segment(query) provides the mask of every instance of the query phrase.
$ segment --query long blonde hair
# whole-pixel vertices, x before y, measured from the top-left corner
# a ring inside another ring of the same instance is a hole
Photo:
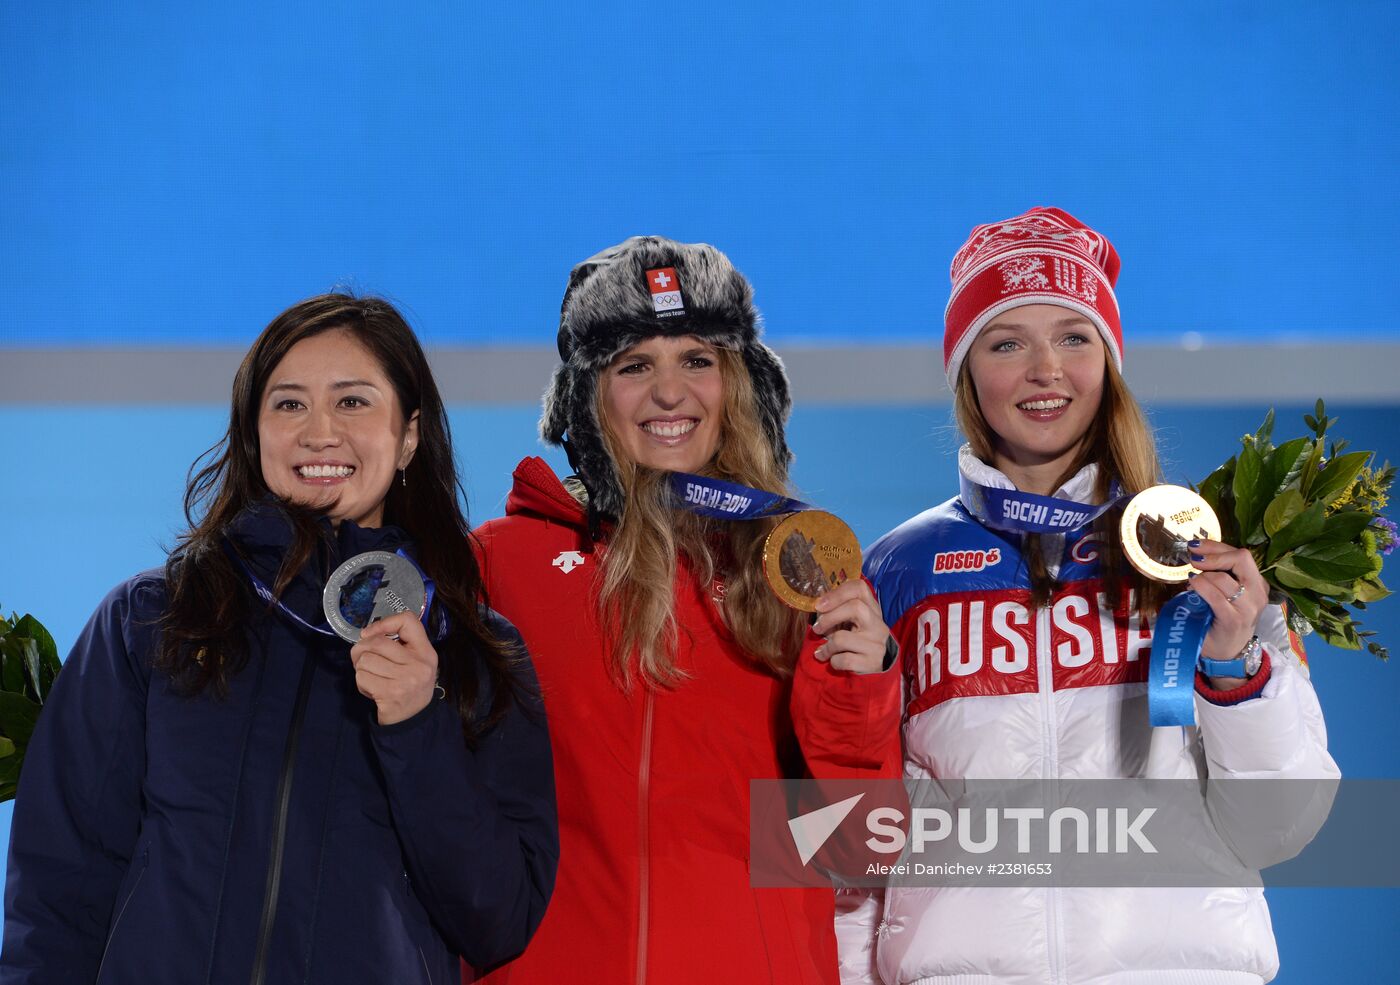
[[[1098,502],[1106,501],[1115,480],[1129,496],[1160,482],[1160,468],[1153,436],[1141,408],[1112,360],[1106,360],[1102,402],[1073,460],[1051,486],[1056,489],[1090,462],[1099,465],[1093,494]],[[1120,509],[1113,509],[1095,521],[1095,532],[1101,538],[1100,563],[1105,594],[1109,605],[1117,610],[1122,600],[1121,592],[1125,577],[1135,594],[1138,612],[1150,618],[1173,593],[1167,587],[1143,577],[1124,560],[1119,529]],[[974,455],[987,463],[993,462],[996,436],[982,412],[970,373],[970,360],[965,360],[959,373],[954,402],[956,420]],[[1022,551],[1030,578],[1033,604],[1041,607],[1049,602],[1057,587],[1046,566],[1038,534],[1026,534]]]
[[[676,663],[680,635],[688,630],[675,619],[675,589],[680,566],[688,567],[701,591],[708,594],[718,579],[724,586],[723,598],[717,600],[723,620],[743,652],[755,663],[780,676],[791,673],[804,635],[804,620],[773,595],[762,574],[762,544],[777,520],[725,521],[705,518],[673,506],[667,472],[643,467],[621,453],[621,445],[605,410],[607,382],[599,386],[596,410],[606,450],[616,465],[626,504],[601,553],[602,580],[598,601],[615,676],[628,689],[639,676],[649,686],[674,687],[688,676]],[[778,461],[758,421],[752,382],[741,356],[733,350],[716,347],[723,390],[719,445],[713,458],[700,473],[775,493],[787,493],[786,463]]]

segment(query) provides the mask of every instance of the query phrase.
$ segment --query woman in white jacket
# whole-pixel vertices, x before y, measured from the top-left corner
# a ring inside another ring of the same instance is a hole
[[[1064,532],[1029,532],[986,504],[1035,494],[1091,509],[1161,481],[1151,433],[1121,376],[1122,330],[1113,289],[1120,260],[1107,239],[1058,209],[1035,209],[1021,216],[976,228],[952,262],[953,289],[945,317],[944,362],[966,444],[958,456],[963,495],[917,516],[882,538],[868,554],[866,569],[900,645],[908,686],[905,731],[907,779],[1109,779],[1336,778],[1321,713],[1297,644],[1248,551],[1209,540],[1194,542],[1192,588],[1215,614],[1201,655],[1234,663],[1229,676],[1196,675],[1196,727],[1152,728],[1147,711],[1147,669],[1152,617],[1179,588],[1150,583],[1126,565],[1116,531],[1118,511]],[[1261,888],[1080,888],[1002,883],[1002,887],[945,885],[843,893],[838,925],[845,981],[913,985],[1028,985],[1051,982],[1108,985],[1257,985],[1277,973],[1277,952]],[[1291,857],[1309,841],[1326,812],[1326,796],[1305,821],[1286,817],[1256,865]]]

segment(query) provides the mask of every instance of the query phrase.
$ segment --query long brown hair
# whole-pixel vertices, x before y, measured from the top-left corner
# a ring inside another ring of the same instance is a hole
[[[1106,501],[1115,480],[1129,496],[1160,482],[1160,469],[1153,436],[1140,407],[1111,359],[1106,360],[1102,402],[1074,458],[1051,486],[1056,489],[1090,463],[1099,465],[1093,493],[1097,502]],[[1119,530],[1120,509],[1112,509],[1095,521],[1094,531],[1101,539],[1100,564],[1107,603],[1116,610],[1123,601],[1121,592],[1125,578],[1135,596],[1139,613],[1150,618],[1173,593],[1166,587],[1142,576],[1124,561]],[[956,420],[974,455],[990,464],[994,459],[996,436],[982,412],[969,369],[971,360],[965,360],[958,375],[954,405]],[[1041,547],[1041,534],[1025,534],[1022,553],[1031,583],[1032,603],[1039,607],[1048,604],[1057,587],[1046,566]]]
[[[384,523],[401,527],[413,541],[417,562],[436,584],[435,606],[442,606],[449,618],[450,634],[438,644],[440,682],[460,713],[470,738],[482,733],[497,721],[518,691],[511,670],[513,651],[488,628],[478,605],[482,581],[469,536],[445,408],[420,343],[398,311],[384,299],[331,293],[304,300],[278,315],[251,346],[235,376],[228,429],[221,440],[192,465],[183,503],[188,527],[166,560],[169,601],[157,663],[185,694],[226,694],[231,678],[245,668],[249,655],[245,632],[252,602],[250,590],[225,550],[225,535],[235,518],[249,505],[271,496],[261,471],[258,421],[263,392],[274,369],[298,342],[331,330],[345,330],[374,356],[394,389],[405,420],[418,413],[419,444],[401,483],[391,483],[385,502]],[[280,500],[294,531],[272,588],[278,597],[314,557],[325,567],[329,539],[321,511]],[[489,687],[492,702],[484,715],[475,710],[484,685]]]
[[[735,522],[709,519],[674,508],[666,473],[639,465],[625,456],[605,409],[606,373],[596,404],[606,449],[616,465],[625,495],[625,509],[602,550],[599,601],[615,676],[628,688],[639,676],[647,686],[673,687],[686,677],[675,661],[680,634],[687,630],[675,619],[675,586],[679,567],[686,564],[704,592],[718,579],[724,584],[721,616],[744,654],[777,675],[791,674],[805,629],[800,615],[779,601],[763,580],[761,557],[764,539],[778,520]],[[700,473],[776,493],[787,493],[786,465],[776,460],[758,421],[751,379],[740,355],[730,349],[716,348],[724,391],[719,443],[715,456]]]

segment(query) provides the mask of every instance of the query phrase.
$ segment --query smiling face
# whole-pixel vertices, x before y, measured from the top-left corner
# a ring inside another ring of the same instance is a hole
[[[273,370],[260,401],[258,425],[262,476],[269,490],[282,498],[313,506],[331,506],[329,517],[335,525],[345,518],[365,527],[379,527],[383,523],[384,501],[396,472],[412,459],[418,440],[417,414],[406,423],[395,391],[374,355],[347,331],[335,329],[296,342]]]
[[[1096,326],[1071,309],[1049,304],[1031,304],[1011,309],[982,329],[968,353],[968,371],[981,411],[994,436],[994,465],[1024,491],[1052,494],[1053,481],[1067,468],[1077,454],[1103,399],[1106,352]]]
[[[695,472],[710,462],[719,446],[724,390],[716,348],[692,336],[676,337],[654,336],[635,345],[618,355],[603,373],[603,409],[620,453],[639,465],[660,470]]]

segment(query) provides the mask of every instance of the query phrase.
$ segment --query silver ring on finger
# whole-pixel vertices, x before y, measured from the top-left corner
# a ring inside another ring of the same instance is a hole
[[[1245,590],[1244,586],[1239,586],[1234,593],[1227,598],[1227,602],[1233,604],[1242,596]]]

